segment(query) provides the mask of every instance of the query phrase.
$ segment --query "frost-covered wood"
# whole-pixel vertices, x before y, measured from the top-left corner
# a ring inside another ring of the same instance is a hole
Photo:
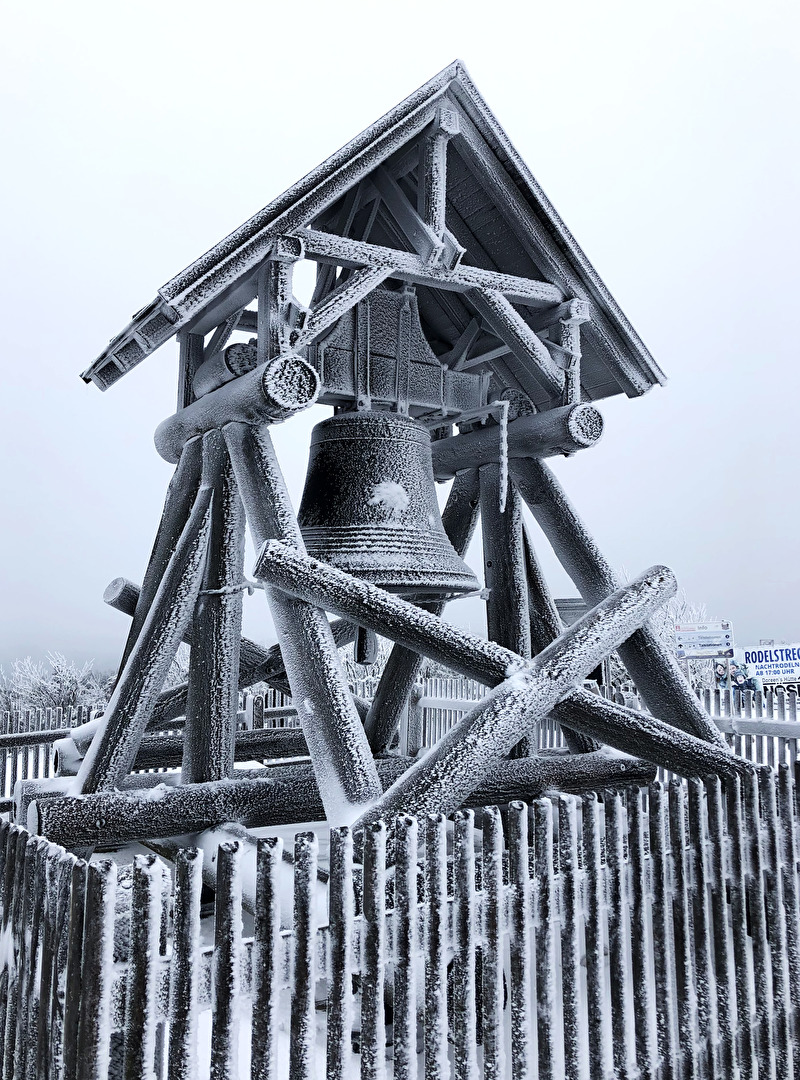
[[[603,430],[602,416],[595,407],[586,402],[524,416],[508,421],[506,436],[508,458],[544,458],[571,453],[594,445],[601,437]],[[434,476],[439,481],[447,480],[463,470],[501,461],[502,452],[500,426],[475,427],[472,431],[437,440],[432,443]]]
[[[118,679],[122,673],[132,650],[137,641],[158,589],[187,522],[196,498],[201,477],[202,455],[202,440],[198,438],[187,443],[169,485],[160,522],[141,589],[136,599],[136,605],[120,662]],[[129,600],[129,593],[114,590],[120,602]]]
[[[28,818],[39,833],[71,847],[98,844],[103,836],[112,844],[201,832],[230,821],[254,828],[325,819],[326,813],[312,765],[271,766],[245,778],[185,786],[161,786],[122,792],[105,792],[83,797],[42,798],[28,806]],[[618,783],[647,782],[653,778],[655,767],[639,760],[600,751],[592,754],[543,756],[500,763],[476,780],[463,801],[473,806],[535,798],[549,789],[580,792]],[[387,789],[401,779],[413,763],[410,759],[390,757],[376,762],[382,786]]]
[[[317,372],[298,355],[289,353],[275,358],[200,398],[161,423],[155,433],[155,448],[166,461],[177,462],[185,445],[192,439],[231,422],[244,422],[257,425],[282,421],[313,404],[319,392],[320,384]]]
[[[366,803],[380,793],[380,785],[362,723],[352,701],[327,619],[320,609],[271,589],[268,597],[295,703],[301,708],[304,731],[331,822],[347,814],[347,807]],[[302,554],[304,546],[268,432],[263,428],[257,431],[244,424],[228,424],[224,432],[250,527],[257,548],[276,536]]]
[[[219,430],[203,435],[204,454],[214,456],[213,497],[206,559],[202,587],[193,616],[182,768],[182,779],[187,784],[226,778],[233,770],[239,680],[242,609],[242,592],[238,587],[243,578],[245,518],[230,460],[224,452],[224,442]]]
[[[155,600],[147,616],[78,774],[77,790],[87,792],[115,786],[130,770],[170,666],[188,625],[201,587],[210,523],[210,512],[213,490],[210,484],[203,483],[198,490],[191,512],[170,561]]]
[[[509,465],[512,476],[522,495],[587,603],[594,604],[618,587],[619,579],[568,499],[555,476],[543,462],[534,460],[522,461],[511,459]],[[644,626],[621,647],[620,655],[653,714],[708,741],[721,743],[719,731],[704,712],[681,671],[675,658],[650,627]]]

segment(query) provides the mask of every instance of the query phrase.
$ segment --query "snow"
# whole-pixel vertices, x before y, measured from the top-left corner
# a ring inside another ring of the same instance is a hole
[[[388,513],[390,520],[399,521],[403,513],[408,507],[410,503],[410,498],[408,492],[400,483],[393,481],[384,481],[372,487],[372,496],[368,501],[368,505],[375,506],[382,506]]]

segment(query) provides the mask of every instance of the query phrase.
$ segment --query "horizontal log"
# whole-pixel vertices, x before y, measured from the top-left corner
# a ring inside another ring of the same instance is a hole
[[[547,307],[561,303],[565,298],[564,292],[558,287],[548,283],[462,264],[451,270],[439,266],[427,265],[419,255],[356,240],[312,229],[304,229],[298,234],[302,239],[306,258],[348,267],[391,268],[393,278],[440,289],[462,292],[477,288],[497,291],[513,302],[536,307]]]
[[[508,424],[506,441],[508,456],[512,458],[546,458],[562,454],[568,454],[593,445],[600,439],[603,431],[603,419],[598,410],[589,403],[561,407],[532,415],[519,417]],[[501,449],[501,432],[498,426],[484,426],[467,433],[445,438],[432,443],[434,477],[438,482],[452,478],[461,471],[500,461]]]
[[[301,728],[267,728],[237,732],[235,747],[235,760],[239,761],[304,756],[309,753]],[[184,743],[183,735],[148,736],[143,739],[132,768],[136,770],[159,768],[176,768],[181,766]],[[84,754],[71,738],[64,738],[56,743],[54,765],[57,776],[70,776],[76,774]],[[295,709],[286,709],[285,714],[296,716]]]
[[[177,462],[185,443],[192,438],[232,422],[243,422],[258,426],[273,422],[280,422],[310,406],[317,398],[321,385],[317,371],[297,354],[283,354],[205,395],[166,419],[156,429],[154,439],[157,452],[168,462]]]
[[[324,811],[311,764],[270,770],[274,778],[240,780],[153,789],[143,793],[105,793],[84,797],[53,797],[29,803],[27,820],[29,830],[70,847],[133,842],[201,832],[231,821],[254,829],[324,819]],[[551,788],[574,793],[615,785],[648,782],[654,778],[655,768],[643,762],[598,751],[590,754],[554,756],[507,761],[491,772],[467,800],[470,806],[504,803],[517,799],[532,800]],[[409,760],[387,758],[376,762],[383,787],[392,784],[408,768]]]

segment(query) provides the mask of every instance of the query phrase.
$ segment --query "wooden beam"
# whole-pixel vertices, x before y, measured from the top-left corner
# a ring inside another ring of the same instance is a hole
[[[426,266],[438,264],[444,252],[444,242],[419,215],[408,200],[396,180],[384,168],[378,168],[372,176],[373,181],[384,203],[394,218],[403,234]]]
[[[460,132],[459,114],[455,109],[441,106],[433,131],[423,139],[419,179],[419,211],[425,221],[436,235],[442,237],[446,229],[447,165],[447,148],[450,138]]]
[[[484,578],[489,594],[486,604],[488,638],[528,659],[531,654],[530,623],[522,534],[522,514],[520,497],[509,482],[505,498],[505,508],[501,512],[500,465],[487,463],[479,469],[480,487],[480,512],[484,562]]]
[[[163,421],[156,430],[154,440],[158,452],[167,461],[176,462],[180,457],[184,447],[191,439],[230,422],[242,421],[259,425],[280,422],[312,405],[317,398],[321,385],[317,371],[301,357],[286,350],[248,373],[224,384]]]
[[[302,328],[291,333],[290,343],[293,349],[300,349],[310,344],[348,311],[371,292],[383,281],[392,275],[392,268],[380,268],[366,267],[356,271],[340,286],[328,294],[325,299],[310,311]]]
[[[585,402],[577,405],[569,405],[519,417],[507,424],[506,449],[508,457],[543,458],[569,454],[594,445],[603,434],[603,417],[593,405]],[[501,455],[501,429],[496,425],[475,428],[471,431],[432,442],[433,477],[440,482],[451,478],[463,470],[499,462]]]
[[[190,404],[193,399],[192,385],[195,372],[203,362],[204,356],[203,335],[186,331],[181,331],[178,336],[179,344],[179,356],[177,408],[181,409]]]
[[[331,824],[338,824],[357,806],[371,801],[381,790],[373,758],[359,715],[354,706],[327,618],[320,609],[270,588],[267,595],[294,699],[301,713],[304,730]],[[302,556],[305,547],[267,428],[256,429],[244,423],[230,423],[223,429],[256,549],[276,538]]]
[[[233,771],[238,702],[243,594],[239,587],[243,578],[245,518],[232,469],[221,432],[213,431],[203,441],[216,443],[216,463],[209,543],[202,590],[194,613],[188,682],[182,777],[184,784],[226,779]]]
[[[295,822],[324,820],[325,812],[312,767],[298,764],[266,770],[263,778],[232,779],[224,785],[213,783],[174,788],[166,786],[155,800],[149,790],[105,793],[84,799],[48,797],[29,803],[27,821],[42,836],[70,847],[125,843],[204,831],[232,821],[251,828],[274,827]],[[647,783],[656,774],[653,766],[640,760],[612,756],[602,752],[586,755],[555,755],[505,763],[489,772],[465,801],[470,806],[505,804],[516,799],[531,801],[551,788],[576,793],[630,783]],[[412,763],[406,758],[380,760],[377,766],[383,787],[396,783]]]
[[[471,289],[483,289],[499,292],[514,302],[533,307],[551,307],[565,300],[562,289],[548,283],[487,270],[462,264],[451,270],[435,266],[428,266],[418,255],[309,229],[302,229],[293,235],[302,240],[306,258],[356,268],[366,266],[392,268],[392,276],[401,280],[436,288],[463,293]]]
[[[507,347],[522,369],[514,365],[514,374],[526,390],[531,377],[529,370],[533,366],[533,376],[551,395],[560,397],[564,387],[564,372],[553,360],[542,341],[530,328],[501,291],[483,288],[475,288],[469,292],[469,300],[492,331]]]
[[[214,490],[204,476],[196,495],[194,505],[167,567],[148,615],[79,771],[76,783],[76,792],[87,793],[115,787],[130,770],[173,659],[187,629],[201,586],[210,525],[210,509]]]

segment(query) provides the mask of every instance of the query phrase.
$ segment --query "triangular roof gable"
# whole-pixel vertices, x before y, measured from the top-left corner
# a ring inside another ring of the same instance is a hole
[[[318,224],[354,187],[386,163],[407,157],[406,152],[439,115],[442,106],[456,110],[460,129],[448,166],[448,226],[458,236],[469,236],[463,263],[550,282],[562,290],[564,297],[589,301],[592,321],[583,328],[583,394],[594,399],[621,392],[637,396],[664,380],[663,374],[506,136],[459,61],[449,66],[162,287],[155,299],[139,312],[81,377],[105,389],[182,328],[205,334],[254,299],[257,272],[278,237]],[[421,288],[420,309],[426,331],[450,345],[469,320],[469,313],[451,292],[442,308],[433,290]],[[378,230],[378,242],[397,248],[403,243],[386,239]]]

